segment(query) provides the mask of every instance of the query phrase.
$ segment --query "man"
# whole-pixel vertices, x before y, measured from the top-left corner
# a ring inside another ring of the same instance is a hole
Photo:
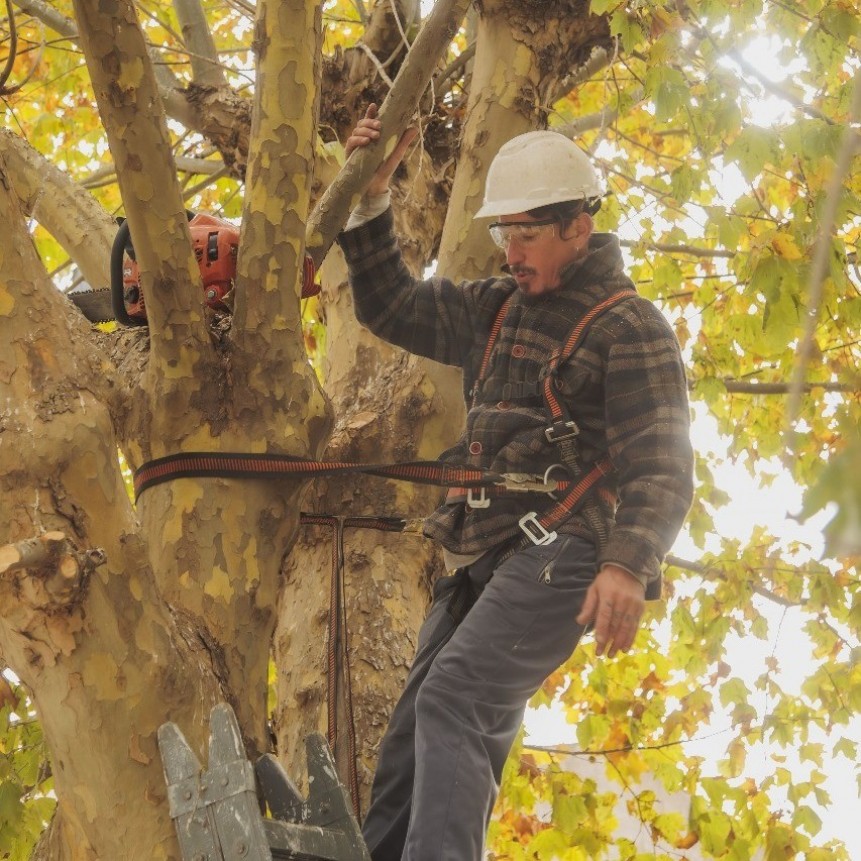
[[[440,276],[418,282],[405,268],[393,230],[387,184],[415,134],[409,130],[377,172],[339,240],[347,258],[358,320],[381,337],[412,352],[463,368],[469,409],[464,436],[440,459],[504,472],[534,473],[556,479],[603,475],[569,518],[549,529],[539,521],[559,497],[545,494],[469,494],[455,490],[426,522],[426,534],[442,545],[449,575],[436,581],[432,606],[421,630],[416,657],[382,744],[364,834],[374,861],[479,861],[503,766],[530,696],[571,653],[585,629],[594,625],[597,654],[611,657],[632,647],[648,592],[660,591],[660,561],[674,540],[692,499],[692,466],[685,378],[678,345],[669,325],[651,303],[637,296],[624,272],[617,238],[592,232],[603,187],[591,163],[570,140],[550,131],[523,134],[503,146],[490,167],[480,218],[492,217],[491,236],[505,253],[507,276],[456,284]],[[378,139],[380,124],[372,105],[347,142],[347,154]],[[549,371],[549,361],[596,306],[602,306],[574,353]],[[548,419],[548,400],[558,399],[563,421]],[[588,472],[601,459],[613,465],[608,474]],[[495,323],[499,331],[488,356],[488,341]]]

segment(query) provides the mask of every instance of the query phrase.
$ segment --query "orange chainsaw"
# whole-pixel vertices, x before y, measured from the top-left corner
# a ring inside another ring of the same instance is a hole
[[[83,291],[69,294],[69,298],[91,322],[107,322],[113,320],[124,326],[141,326],[147,324],[145,301],[140,281],[140,270],[135,257],[127,220],[122,220],[112,247],[110,266],[111,284],[109,289]],[[230,222],[212,215],[188,211],[189,227],[194,252],[201,274],[206,306],[226,312],[231,309],[223,301],[234,285],[240,233],[239,228]],[[304,261],[302,299],[319,293],[319,286],[314,283],[315,267],[312,259],[307,254]]]

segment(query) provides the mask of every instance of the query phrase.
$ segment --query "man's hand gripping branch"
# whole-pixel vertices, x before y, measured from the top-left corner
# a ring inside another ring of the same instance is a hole
[[[365,191],[365,197],[374,197],[382,195],[388,191],[390,179],[403,159],[409,147],[415,139],[418,132],[416,127],[409,127],[403,133],[391,153],[382,163],[373,176]],[[379,108],[373,103],[368,106],[364,117],[359,120],[346,142],[345,149],[347,157],[355,150],[373,143],[380,138],[381,121],[377,117]]]

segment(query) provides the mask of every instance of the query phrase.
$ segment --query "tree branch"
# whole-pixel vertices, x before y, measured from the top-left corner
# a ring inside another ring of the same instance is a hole
[[[200,308],[200,273],[192,251],[184,203],[182,199],[164,114],[144,37],[131,0],[116,0],[114,15],[107,15],[87,0],[73,0],[81,39],[101,117],[118,171],[119,184],[142,277],[153,357],[172,366],[187,361],[194,344],[199,355],[212,350]]]
[[[239,95],[229,86],[216,87],[202,86],[194,81],[186,90],[168,66],[161,62],[159,54],[149,46],[148,51],[159,89],[159,94],[166,113],[173,119],[210,140],[219,150],[235,176],[241,177],[244,173],[248,150],[248,135],[250,124],[250,100]],[[77,43],[78,31],[74,22],[58,13],[42,0],[13,0],[18,7],[28,12],[61,35]],[[231,5],[240,6],[238,0]]]
[[[17,28],[15,20],[14,11],[11,4],[11,0],[5,0],[9,24],[9,50],[3,70],[0,73],[0,96],[14,94],[20,87],[20,85],[12,86],[7,86],[7,82],[11,75],[17,55]]]
[[[226,169],[223,161],[219,160],[176,156],[175,163],[178,171],[194,175],[211,176],[223,173]],[[98,169],[80,183],[81,186],[88,189],[101,187],[116,182],[117,176],[115,165],[111,164]]]
[[[227,83],[208,24],[199,0],[172,0],[180,24],[185,45],[189,53],[194,83],[202,86],[225,87]]]
[[[94,288],[106,287],[110,282],[108,262],[112,242],[116,232],[115,222],[94,198],[21,138],[9,131],[0,129],[0,154],[6,161],[16,195],[21,201],[26,214],[34,218],[55,238],[78,267],[86,281]]]
[[[577,68],[560,81],[552,101],[554,102],[563,97],[575,87],[587,80],[612,63],[616,58],[616,51],[611,55],[603,46],[596,46],[591,52],[587,61]],[[618,39],[614,46],[618,49]]]
[[[27,12],[60,35],[74,42],[78,41],[78,29],[74,21],[67,18],[52,8],[43,0],[13,0],[14,5]],[[156,77],[165,98],[170,92],[179,89],[180,83],[169,68],[161,62],[158,56],[150,47],[149,49]]]
[[[387,73],[382,62],[376,56],[368,45],[363,42],[359,42],[356,47],[360,50],[365,53],[372,63],[381,79],[385,82],[389,89],[393,86],[393,82]]]
[[[605,128],[619,117],[618,109],[613,108],[605,108],[600,111],[587,115],[582,116],[562,126],[554,129],[572,140],[577,138],[588,131]]]
[[[722,249],[712,249],[689,245],[679,244],[653,243],[645,243],[646,248],[670,254],[683,254],[703,258],[732,258],[736,256],[736,252]],[[645,244],[636,240],[623,240],[619,241],[622,246],[632,248],[641,247]]]
[[[707,566],[697,562],[689,561],[673,555],[669,554],[665,557],[665,562],[669,565],[695,573],[707,578],[711,578],[716,574],[720,573],[720,569],[716,566]],[[790,600],[774,593],[757,584],[751,584],[752,591],[772,602],[785,607],[792,607],[803,606],[803,602]]]
[[[832,242],[832,234],[845,178],[848,174],[855,154],[861,149],[861,135],[856,127],[861,120],[861,72],[856,72],[854,80],[854,92],[848,122],[844,130],[843,138],[834,169],[827,186],[826,197],[819,220],[819,228],[808,279],[808,302],[804,332],[798,350],[786,415],[786,426],[788,438],[787,454],[792,457],[795,447],[795,435],[794,426],[799,414],[807,369],[812,353],[818,316],[823,294],[824,284]]]
[[[376,143],[355,151],[314,209],[307,226],[307,251],[319,266],[348,217],[350,211],[358,202],[373,173],[392,149],[409,122],[437,62],[456,32],[469,4],[469,0],[438,0],[422,27],[379,113],[382,124],[380,138]]]
[[[77,29],[73,21],[62,14],[42,0],[13,0],[14,5],[35,18],[60,35],[75,40],[77,36]]]
[[[256,25],[257,41],[262,45],[257,65],[257,78],[242,223],[242,241],[239,254],[233,324],[234,333],[259,333],[270,326],[273,347],[285,337],[295,338],[299,327],[298,282],[303,270],[304,249],[301,244],[309,210],[320,87],[322,21],[319,8],[302,0],[260,0]]]
[[[775,383],[746,381],[729,378],[721,380],[728,393],[735,393],[759,395],[781,395],[791,393],[792,387],[790,383],[782,382]],[[861,394],[861,388],[856,384],[833,382],[808,382],[803,385],[803,392],[809,393],[817,389],[827,392]]]
[[[404,36],[401,20],[401,14],[412,23],[419,11],[419,4],[412,0],[400,0],[396,3],[389,0],[377,0],[363,22],[365,29],[361,40],[357,46],[371,61],[377,70],[386,69],[401,58],[409,51],[410,47]],[[364,81],[368,77],[369,71],[361,55],[358,51],[352,53],[349,65],[349,81],[351,85]]]
[[[807,104],[796,94],[779,83],[769,79],[756,68],[745,60],[737,51],[722,49],[724,54],[739,66],[745,75],[755,78],[760,85],[767,91],[786,101],[798,110],[813,118],[818,119],[830,125],[835,125],[834,120],[814,107]]]
[[[476,43],[473,42],[440,73],[434,77],[434,86],[438,99],[443,95],[441,86],[451,78],[456,77],[465,66],[474,58],[476,50]],[[447,88],[446,91],[450,90],[452,88]]]

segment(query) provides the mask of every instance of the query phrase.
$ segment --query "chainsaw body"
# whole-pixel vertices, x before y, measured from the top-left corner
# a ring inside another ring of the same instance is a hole
[[[208,306],[220,310],[229,310],[223,302],[225,295],[232,289],[235,277],[240,232],[238,227],[223,219],[204,213],[190,215],[189,226],[193,249],[202,277],[205,301]],[[145,325],[147,321],[145,302],[140,282],[140,271],[126,226],[125,221],[118,232],[114,247],[115,254],[123,254],[121,284],[112,276],[112,289],[114,296],[114,309],[118,321],[130,325]],[[118,303],[120,296],[123,311],[128,321],[120,318]]]
[[[136,260],[127,220],[121,220],[112,248],[110,264],[111,285],[109,289],[86,290],[69,294],[69,297],[91,322],[106,322],[112,319],[125,326],[147,326],[145,297],[141,288],[140,267]],[[193,249],[199,268],[203,285],[205,303],[211,308],[226,312],[231,310],[225,299],[233,288],[236,274],[240,228],[228,221],[209,214],[187,211]],[[313,259],[306,254],[303,263],[301,298],[306,299],[318,294],[321,288],[315,281],[316,269]]]

